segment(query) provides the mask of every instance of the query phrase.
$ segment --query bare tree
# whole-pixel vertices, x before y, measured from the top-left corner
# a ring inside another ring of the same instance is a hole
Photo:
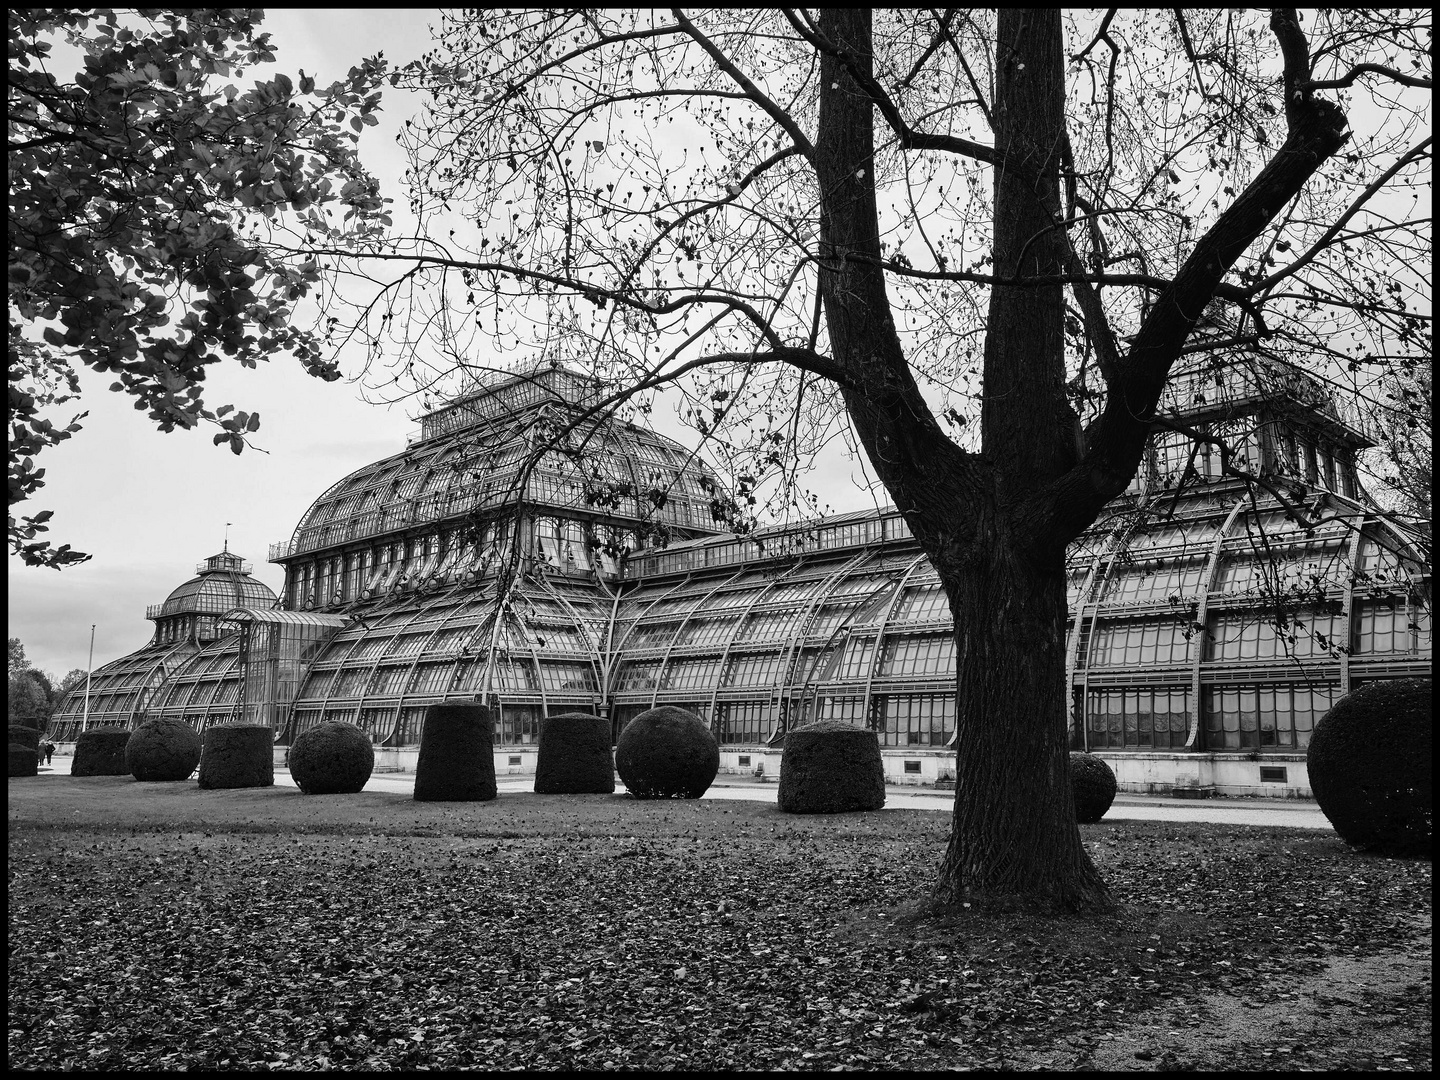
[[[1009,897],[1076,910],[1109,904],[1108,891],[1081,844],[1068,791],[1065,548],[1134,477],[1172,370],[1193,349],[1267,350],[1357,381],[1428,347],[1428,219],[1409,189],[1428,180],[1428,14],[1319,15],[1307,33],[1297,12],[1132,12],[1066,20],[1057,11],[791,11],[478,13],[445,17],[436,51],[395,78],[430,95],[427,114],[408,125],[419,240],[372,251],[379,288],[336,332],[362,335],[377,358],[390,343],[409,350],[388,381],[400,393],[426,356],[449,356],[457,371],[517,349],[584,366],[614,385],[616,402],[685,379],[685,418],[729,460],[742,514],[797,499],[796,463],[838,432],[851,436],[941,577],[956,624],[958,773],[953,828],[933,894],[941,905]],[[1228,315],[1226,340],[1195,341],[1196,321],[1218,304]],[[1405,252],[1413,270],[1381,276]],[[1354,132],[1341,101],[1366,119]]]

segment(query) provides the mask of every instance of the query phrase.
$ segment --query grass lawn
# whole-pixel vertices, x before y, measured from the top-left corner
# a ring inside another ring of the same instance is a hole
[[[9,1062],[18,1069],[488,1068],[722,1068],[1387,1069],[1431,1071],[1431,863],[1357,855],[1331,834],[1311,830],[1122,821],[1081,828],[1120,905],[1106,918],[1056,919],[969,913],[942,923],[908,914],[929,887],[948,832],[948,814],[924,809],[796,818],[767,803],[728,801],[638,802],[627,797],[507,794],[485,804],[416,803],[406,794],[307,796],[291,788],[202,791],[195,784],[46,776],[9,781]]]

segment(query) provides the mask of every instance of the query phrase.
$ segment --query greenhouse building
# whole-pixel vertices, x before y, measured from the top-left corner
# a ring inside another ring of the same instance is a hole
[[[323,720],[349,720],[369,732],[382,762],[413,763],[427,706],[443,700],[481,700],[494,708],[498,772],[532,769],[540,718],[577,709],[610,718],[613,732],[654,704],[678,704],[701,715],[721,743],[723,770],[778,772],[780,742],[788,729],[815,719],[840,720],[877,731],[892,782],[938,782],[954,776],[954,636],[944,593],[898,511],[861,512],[739,536],[724,532],[711,508],[725,489],[692,450],[638,424],[587,416],[599,385],[563,367],[498,378],[428,413],[404,451],[351,473],[324,492],[269,557],[286,571],[278,599],[226,550],[147,613],[157,626],[149,646],[100,668],[58,710],[51,738],[72,740],[84,725],[130,726],[155,715],[181,718],[196,726],[237,721],[270,724],[280,745]],[[1157,431],[1141,474],[1070,552],[1071,745],[1105,755],[1126,790],[1308,795],[1304,756],[1312,727],[1337,697],[1367,680],[1430,674],[1430,571],[1415,537],[1371,504],[1355,479],[1355,454],[1372,444],[1313,378],[1278,361],[1181,374],[1168,393],[1188,425],[1225,436],[1272,491],[1223,477],[1206,444]]]

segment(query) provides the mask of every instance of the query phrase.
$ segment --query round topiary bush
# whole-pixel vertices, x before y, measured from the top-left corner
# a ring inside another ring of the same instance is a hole
[[[689,711],[673,706],[660,706],[639,714],[622,731],[615,749],[615,765],[630,794],[639,799],[668,798],[699,798],[714,780],[719,768],[718,742],[701,719]]]
[[[166,718],[156,718],[142,722],[131,734],[125,750],[125,762],[128,771],[139,781],[176,781],[188,779],[194,772],[201,758],[203,744],[199,733],[190,725],[181,720]]]
[[[203,738],[203,750],[199,769],[198,786],[203,789],[220,789],[274,786],[274,733],[268,725],[219,725],[206,728]]]
[[[1071,784],[1077,823],[1094,823],[1099,821],[1109,809],[1118,790],[1118,786],[1114,773],[1106,762],[1098,756],[1084,752],[1071,752],[1069,766]]]
[[[374,767],[374,751],[369,735],[355,724],[337,721],[326,721],[301,733],[292,744],[288,756],[291,777],[305,794],[344,794],[361,792],[370,777]]]
[[[1342,697],[1318,722],[1312,734],[1307,754],[1309,782],[1318,805],[1339,835],[1349,844],[1389,855],[1431,857],[1432,774],[1432,692],[1430,679],[1406,679],[1369,683]]]
[[[535,793],[577,794],[588,793],[612,794],[615,789],[615,767],[611,749],[611,727],[607,719],[585,713],[564,713],[541,720],[534,788]]]
[[[81,732],[77,737],[71,772],[72,776],[99,776],[130,775],[130,770],[126,764],[126,749],[131,733],[129,729],[111,728],[97,728]]]
[[[12,741],[8,745],[9,764],[7,773],[10,777],[33,776],[38,774],[39,755],[35,749],[24,744]]]
[[[778,804],[781,811],[791,813],[830,813],[877,810],[883,807],[886,798],[883,762],[876,732],[841,722],[823,720],[794,729],[785,736],[778,788]]]
[[[430,706],[426,713],[417,762],[414,795],[415,801],[490,801],[498,797],[494,760],[493,722],[489,708],[477,702],[446,702]]]

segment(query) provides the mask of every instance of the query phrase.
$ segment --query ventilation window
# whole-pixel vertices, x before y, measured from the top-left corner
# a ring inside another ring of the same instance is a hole
[[[519,765],[522,763],[522,757],[519,755],[511,755],[508,759],[508,764],[512,766]]]
[[[1283,784],[1287,783],[1287,768],[1282,766],[1260,766],[1259,770],[1261,783],[1276,783]]]
[[[742,755],[738,757],[738,767],[749,767],[751,764],[751,757],[748,755]]]
[[[921,771],[921,762],[917,760],[905,760],[903,764],[904,768],[904,773],[909,774],[919,774]]]

